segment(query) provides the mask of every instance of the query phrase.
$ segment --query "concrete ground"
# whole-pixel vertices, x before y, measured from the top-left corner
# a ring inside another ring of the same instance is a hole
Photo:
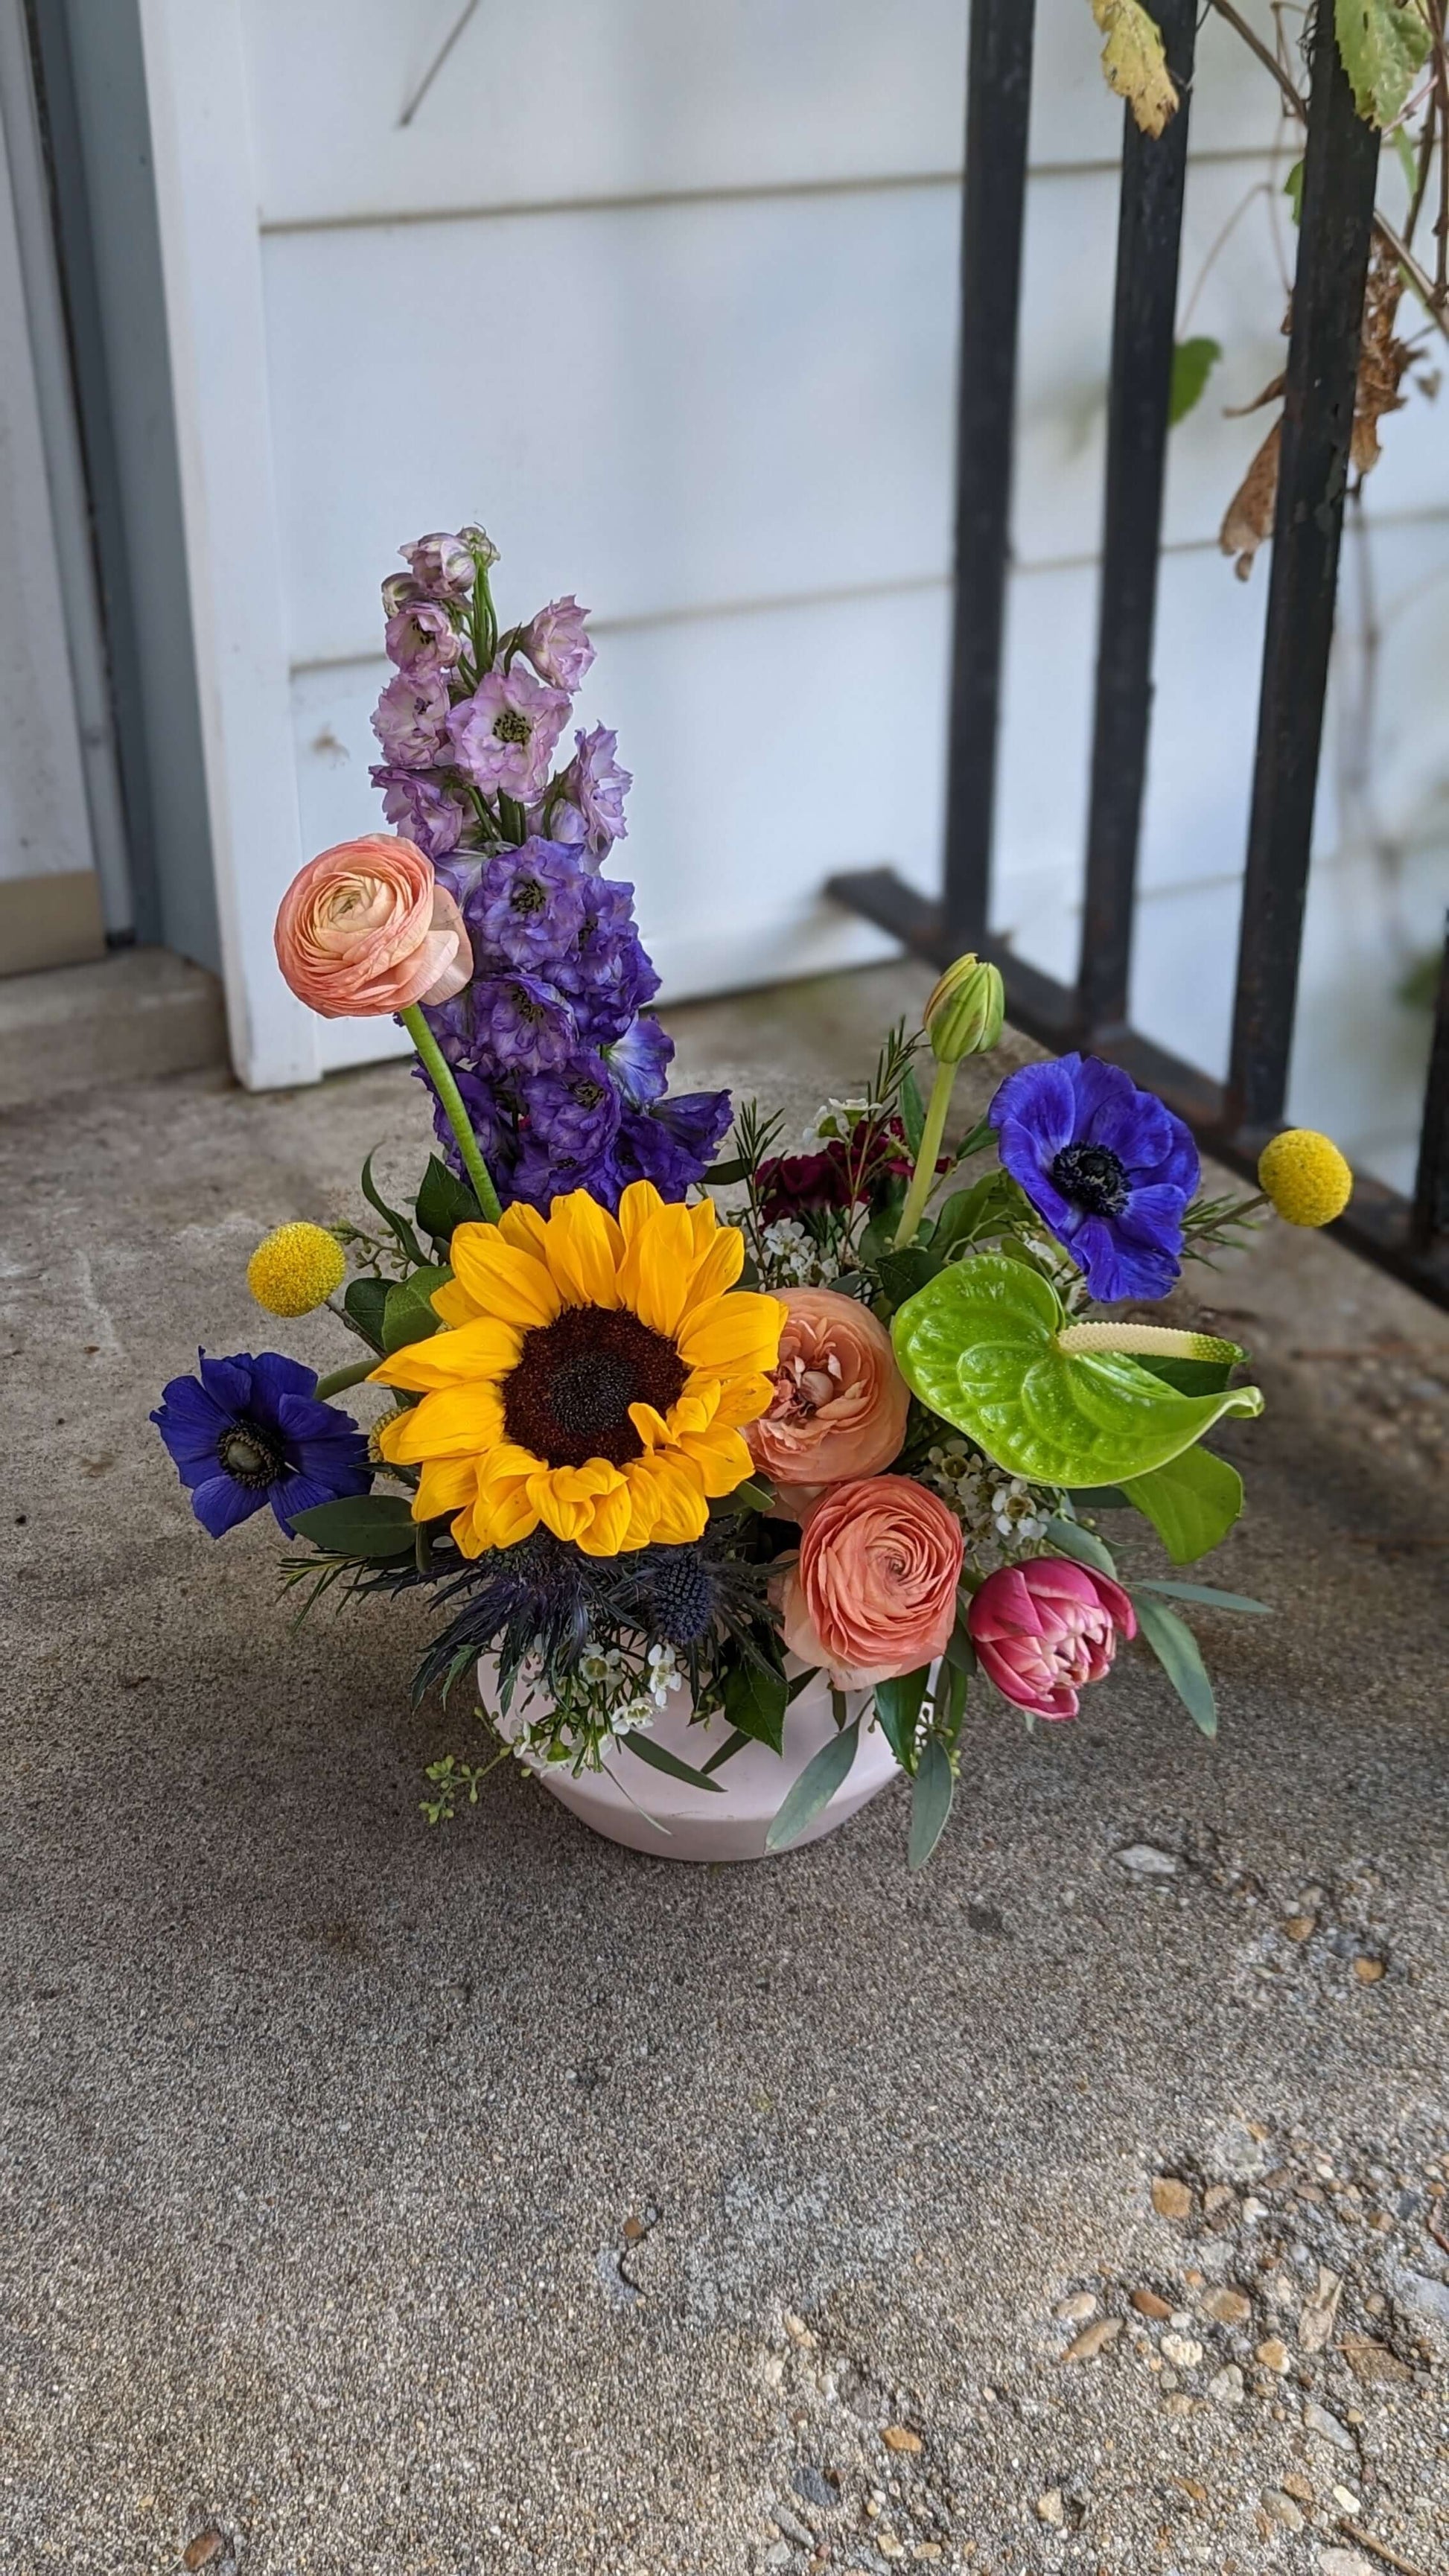
[[[928,1873],[908,1876],[901,1792],[819,1847],[768,1866],[701,1872],[596,1844],[511,1766],[448,1828],[420,1817],[423,1762],[469,1743],[466,1711],[407,1713],[417,1615],[323,1614],[294,1636],[278,1599],[270,1521],[215,1549],[195,1526],[145,1414],[194,1350],[256,1344],[243,1260],[271,1222],[350,1209],[363,1152],[401,1180],[418,1168],[421,1103],[392,1067],[291,1096],[245,1098],[206,1073],[95,1092],[3,1121],[4,1459],[3,2077],[0,2081],[0,2563],[7,2575],[166,2576],[179,2567],[258,2576],[732,2576],[761,2568],[1184,2571],[1433,2576],[1449,2564],[1449,2141],[1443,1916],[1449,1322],[1325,1242],[1287,1233],[1192,1292],[1257,1352],[1270,1410],[1222,1441],[1251,1470],[1250,1509],[1216,1576],[1276,1605],[1272,1621],[1201,1620],[1224,1726],[1209,1748],[1135,1654],[1074,1726],[1026,1732],[982,1690],[955,1820]],[[903,968],[675,1014],[687,1073],[787,1092],[793,1113],[855,1083],[881,1023],[925,988]],[[274,1335],[319,1360],[340,1342],[327,1317]]]

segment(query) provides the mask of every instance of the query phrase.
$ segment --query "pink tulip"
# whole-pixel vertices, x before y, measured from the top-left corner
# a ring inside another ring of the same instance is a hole
[[[473,963],[467,931],[454,897],[436,881],[432,862],[408,839],[378,834],[331,847],[307,864],[293,881],[279,909],[275,932],[276,955],[286,982],[304,1003],[326,1018],[396,1014],[416,1003],[438,1004],[460,993],[470,980]]]
[[[1006,1698],[1048,1719],[1068,1719],[1077,1716],[1079,1687],[1102,1679],[1112,1664],[1118,1632],[1131,1640],[1137,1627],[1131,1601],[1117,1583],[1072,1560],[1040,1558],[993,1572],[973,1598],[967,1623],[982,1669]]]

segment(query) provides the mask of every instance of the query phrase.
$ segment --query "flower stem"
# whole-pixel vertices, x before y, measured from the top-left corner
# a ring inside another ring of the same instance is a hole
[[[324,1401],[367,1379],[378,1364],[378,1359],[375,1353],[360,1361],[348,1364],[319,1378],[313,1391],[315,1400]]]
[[[465,1169],[485,1220],[498,1223],[502,1207],[468,1119],[466,1109],[453,1075],[425,1019],[420,1005],[412,1004],[400,1014],[434,1086],[456,1138]]]
[[[902,1250],[914,1240],[933,1187],[945,1123],[959,1067],[954,1064],[938,1064],[925,1116],[922,1135],[906,1200],[892,1248]]]

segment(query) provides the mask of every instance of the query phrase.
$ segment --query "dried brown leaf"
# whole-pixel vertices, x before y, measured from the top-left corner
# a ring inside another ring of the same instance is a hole
[[[1234,570],[1240,581],[1250,577],[1256,552],[1271,537],[1277,492],[1281,425],[1275,422],[1257,451],[1223,519],[1219,541],[1222,553],[1235,557]]]

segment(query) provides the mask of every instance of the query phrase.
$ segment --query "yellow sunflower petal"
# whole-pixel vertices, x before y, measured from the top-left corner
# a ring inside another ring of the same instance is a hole
[[[481,1383],[427,1393],[417,1406],[381,1426],[377,1434],[379,1449],[388,1462],[399,1464],[420,1463],[433,1458],[479,1457],[495,1449],[504,1436],[503,1406],[494,1386]]]
[[[625,1477],[605,1460],[591,1460],[582,1467],[541,1468],[529,1481],[529,1495],[546,1525],[562,1541],[576,1541],[594,1524],[596,1500],[617,1490],[625,1491]]]
[[[679,1440],[682,1454],[695,1468],[700,1478],[704,1494],[711,1499],[729,1494],[753,1473],[753,1460],[742,1436],[737,1430],[712,1425],[708,1430],[697,1433],[684,1432]]]
[[[678,1544],[702,1537],[708,1518],[707,1505],[698,1471],[678,1457],[654,1455],[632,1462],[628,1471],[633,1511],[626,1545],[631,1547],[654,1542]]]
[[[545,1260],[546,1221],[538,1210],[522,1202],[515,1202],[503,1212],[499,1222],[499,1229],[507,1243],[514,1248],[531,1254],[538,1259]]]
[[[756,1420],[768,1410],[777,1392],[772,1379],[764,1374],[748,1374],[732,1378],[722,1386],[716,1420],[723,1424],[738,1426]]]
[[[371,1373],[371,1381],[412,1391],[428,1391],[475,1382],[496,1382],[517,1364],[523,1339],[519,1328],[490,1317],[476,1317],[468,1323],[406,1347],[382,1360]]]
[[[453,1327],[460,1327],[478,1318],[479,1307],[457,1280],[451,1280],[432,1293],[431,1302],[434,1309],[444,1324]]]
[[[682,1321],[703,1304],[733,1288],[743,1268],[745,1249],[743,1235],[736,1227],[717,1228],[708,1242],[697,1248],[697,1262]]]
[[[647,1326],[664,1335],[673,1337],[689,1298],[697,1260],[689,1211],[682,1204],[661,1205],[630,1241],[618,1278],[625,1301]]]
[[[780,1300],[760,1293],[735,1290],[691,1312],[677,1334],[677,1348],[686,1365],[719,1373],[722,1377],[746,1370],[755,1374],[774,1368],[778,1364],[779,1342],[786,1311]]]
[[[424,1464],[412,1508],[413,1519],[421,1521],[430,1520],[472,1504],[476,1497],[478,1482],[478,1464],[474,1457],[429,1460]]]
[[[510,1243],[498,1226],[469,1223],[455,1228],[450,1253],[457,1278],[482,1313],[527,1329],[552,1322],[561,1309],[563,1299],[543,1261]]]
[[[624,1545],[633,1513],[632,1495],[627,1480],[621,1476],[615,1488],[595,1498],[589,1523],[579,1531],[576,1542],[582,1553],[598,1558],[616,1555]]]
[[[628,1409],[628,1417],[646,1451],[671,1445],[673,1437],[669,1423],[653,1405],[641,1402],[631,1404]]]
[[[543,1252],[554,1281],[566,1299],[574,1305],[613,1309],[620,1304],[618,1273],[625,1245],[615,1220],[582,1189],[554,1200],[547,1223]]]
[[[618,1214],[621,1235],[626,1246],[631,1245],[642,1227],[664,1205],[655,1186],[646,1181],[631,1183],[622,1193]]]
[[[475,1555],[486,1549],[511,1546],[531,1534],[538,1527],[539,1513],[523,1485],[511,1485],[480,1493],[470,1518],[474,1544],[463,1548],[466,1554]]]

